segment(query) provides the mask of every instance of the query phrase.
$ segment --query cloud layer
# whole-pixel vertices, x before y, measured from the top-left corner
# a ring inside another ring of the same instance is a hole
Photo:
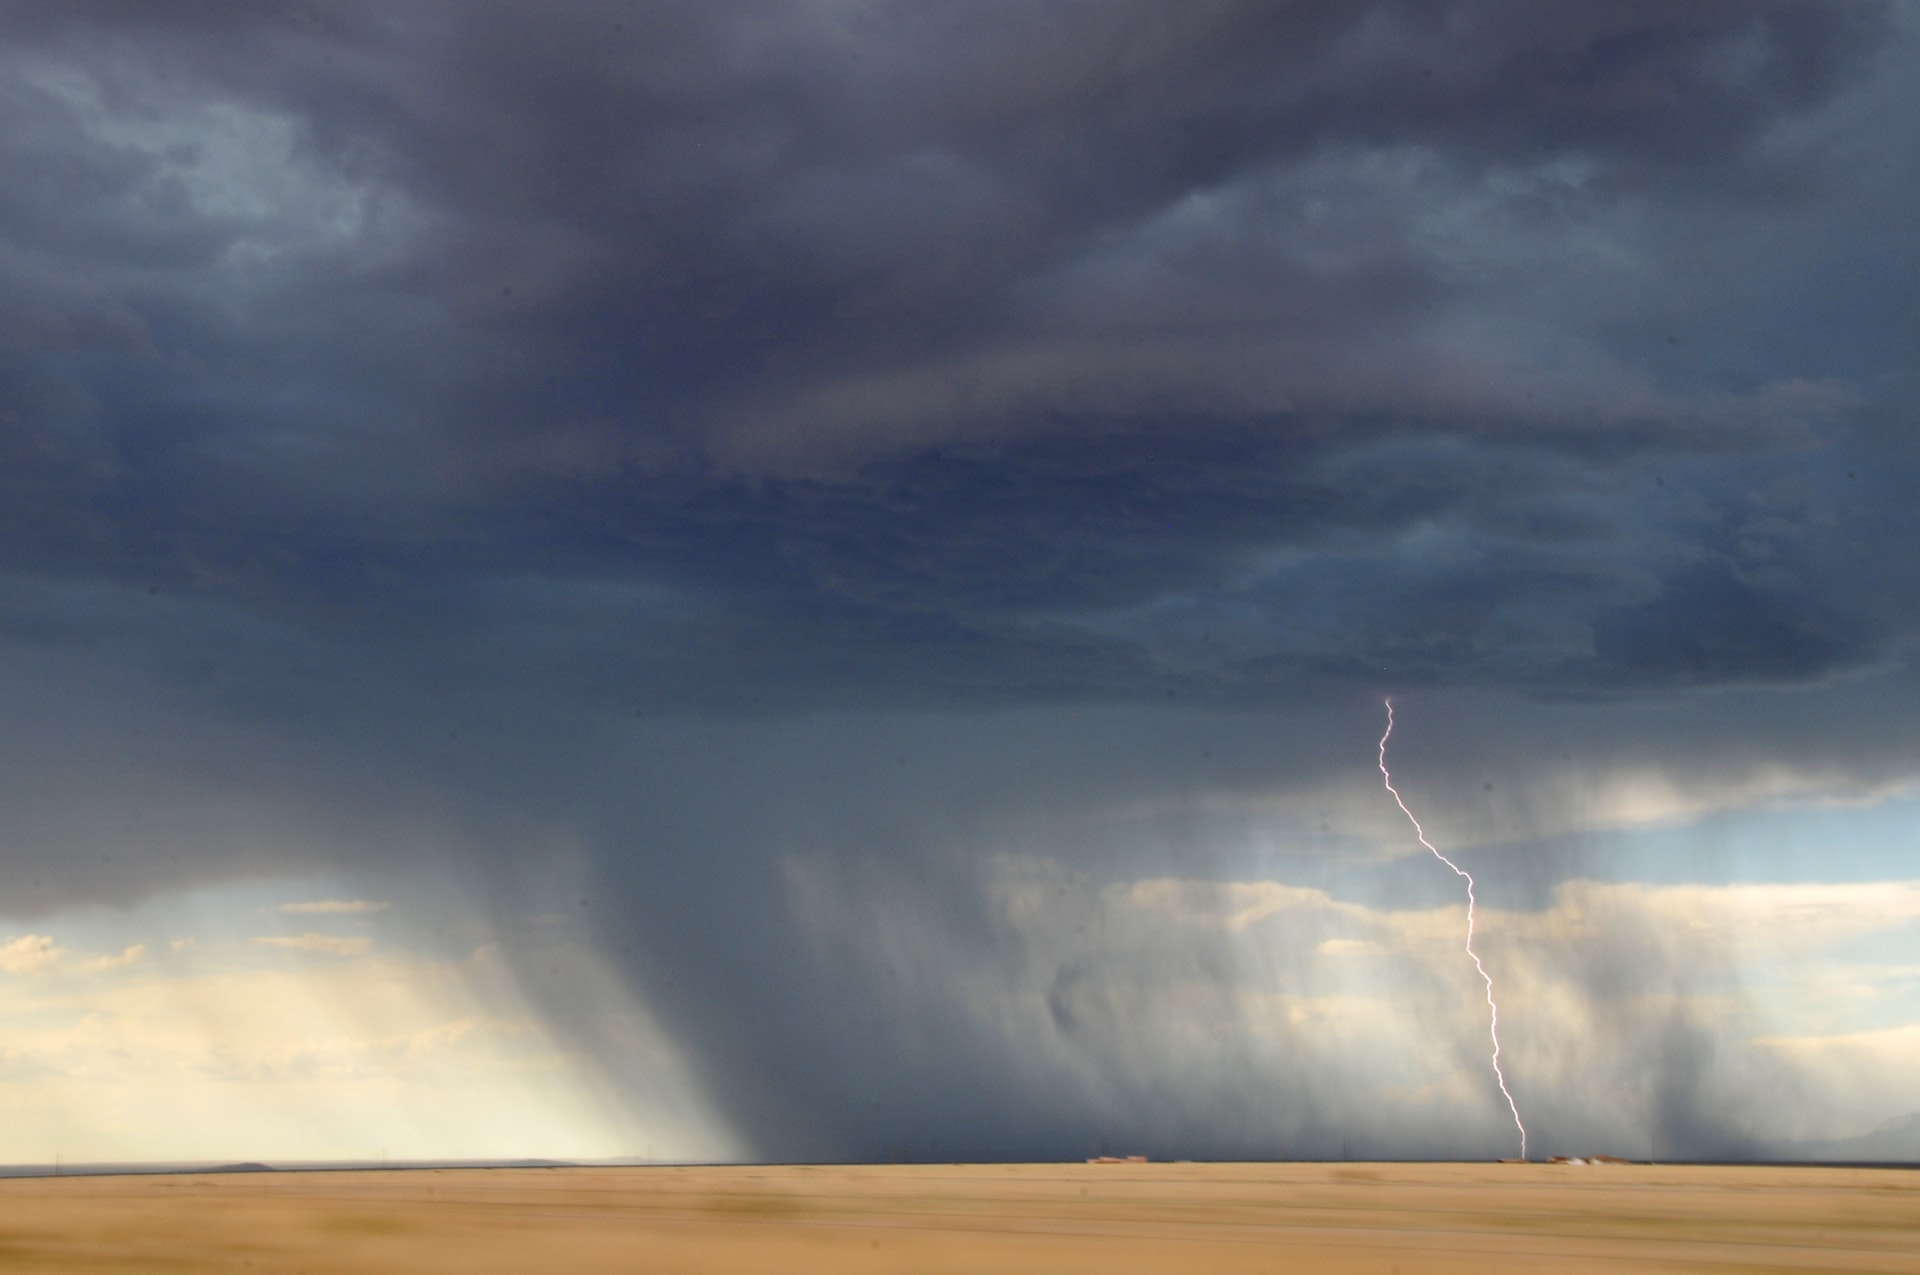
[[[7,546],[16,630],[165,625],[168,600],[389,642],[485,635],[457,652],[491,671],[528,658],[651,703],[683,706],[1178,695],[1273,699],[1342,683],[1519,685],[1558,695],[1811,680],[1903,650],[1912,617],[1878,590],[1902,566],[1856,552],[1865,525],[1910,527],[1891,499],[1911,449],[1867,463],[1853,423],[1904,400],[1914,254],[1890,220],[1912,191],[1913,158],[1880,121],[1915,96],[1909,10],[1790,4],[1537,15],[1501,5],[1365,6],[1016,7],[955,22],[922,5],[584,7],[535,16],[498,4],[390,18],[372,8],[143,11],[11,5],[5,207]],[[29,581],[113,585],[57,606]]]

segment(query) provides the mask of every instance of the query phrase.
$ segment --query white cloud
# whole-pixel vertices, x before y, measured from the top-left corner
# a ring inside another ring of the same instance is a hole
[[[363,956],[371,950],[374,940],[365,936],[346,936],[322,934],[311,931],[298,936],[260,936],[253,939],[256,944],[314,953],[322,953],[346,957]]]
[[[1801,1056],[1853,1054],[1896,1066],[1908,1077],[1920,1068],[1920,1022],[1892,1027],[1858,1032],[1760,1037],[1755,1043]]]
[[[1554,908],[1538,915],[1542,921],[1559,926],[1561,934],[1587,932],[1611,915],[1634,913],[1677,933],[1710,933],[1730,940],[1754,943],[1771,950],[1816,948],[1847,938],[1893,929],[1920,921],[1920,880],[1843,883],[1773,883],[1710,885],[1689,884],[1659,886],[1577,880],[1556,886]]]
[[[105,971],[128,967],[143,961],[149,949],[143,944],[136,944],[128,947],[118,954],[110,954],[92,958],[82,963],[80,968],[89,971]]]
[[[1672,934],[1708,934],[1732,942],[1753,942],[1771,949],[1808,949],[1920,922],[1920,880],[1841,883],[1764,883],[1655,885],[1572,879],[1555,887],[1551,906],[1534,912],[1517,912],[1481,905],[1477,912],[1480,929],[1516,938],[1574,941],[1603,933],[1625,916],[1653,924]],[[1431,909],[1388,911],[1336,899],[1323,890],[1269,881],[1220,882],[1194,879],[1154,878],[1107,887],[1108,904],[1191,925],[1237,933],[1283,914],[1319,914],[1358,933],[1330,938],[1316,948],[1323,953],[1359,951],[1370,935],[1398,943],[1456,937],[1464,920],[1464,902]]]
[[[1323,889],[1289,886],[1275,881],[1221,882],[1159,878],[1110,887],[1109,894],[1117,902],[1188,923],[1238,932],[1285,911],[1302,910],[1365,913],[1365,909],[1337,902]]]
[[[64,949],[58,948],[50,936],[29,934],[15,939],[0,947],[0,971],[15,974],[35,974],[49,969],[58,963],[64,954]]]
[[[198,949],[198,944],[196,940],[190,937],[171,940],[168,951],[173,955],[181,955],[192,952]]]
[[[277,912],[291,914],[362,914],[383,911],[390,907],[390,902],[359,899],[351,900],[327,900],[284,903],[277,906]]]

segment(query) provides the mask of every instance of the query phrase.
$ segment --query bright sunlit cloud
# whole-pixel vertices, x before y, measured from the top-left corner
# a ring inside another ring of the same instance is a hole
[[[244,892],[217,890],[154,904],[120,916],[46,917],[45,930],[0,944],[0,997],[0,1162],[262,1160],[658,1157],[725,1160],[738,1154],[666,1037],[564,933],[541,949],[578,984],[589,984],[606,1026],[628,1048],[640,1101],[614,1093],[587,1057],[560,1039],[522,997],[516,973],[492,943],[466,953],[426,952],[353,934],[244,935],[229,928],[259,914]],[[197,916],[210,925],[200,936],[142,940],[99,952],[109,933],[159,930]]]
[[[91,958],[81,963],[79,969],[95,972],[102,972],[121,969],[140,963],[146,958],[148,950],[145,944],[132,944],[116,954],[107,954]]]
[[[58,948],[50,936],[27,934],[0,945],[0,971],[11,974],[34,974],[48,970],[58,964],[64,954],[63,949]]]
[[[257,936],[252,939],[255,944],[311,953],[321,953],[344,957],[363,956],[371,950],[374,941],[366,936],[348,936],[309,932],[296,936]]]

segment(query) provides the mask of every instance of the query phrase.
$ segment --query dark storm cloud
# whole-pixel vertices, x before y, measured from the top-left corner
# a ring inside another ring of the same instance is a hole
[[[1911,763],[1897,734],[1852,730],[1874,707],[1848,676],[1900,666],[1914,634],[1913,389],[1915,16],[1886,5],[812,4],[0,4],[0,634],[10,646],[10,907],[124,899],[219,875],[455,857],[510,911],[523,905],[529,845],[557,829],[586,848],[590,927],[700,1064],[747,1143],[766,1155],[1079,1154],[1102,1129],[1172,1155],[1320,1151],[1378,1114],[1302,1034],[1243,1048],[1233,946],[1215,936],[1066,942],[1119,873],[1229,872],[1211,824],[1112,834],[1113,806],[1310,788],[1369,763],[1379,689],[1518,690],[1537,707],[1480,699],[1446,726],[1538,777],[1559,736],[1523,715],[1560,704],[1608,766],[1655,728],[1672,771],[1729,784],[1820,756],[1863,784]],[[1764,1085],[1714,1069],[1721,1036],[1686,1014],[1611,1020],[1610,1076],[1649,1071],[1691,1151],[1761,1146],[1727,1113]],[[1411,1154],[1491,1135],[1469,1120],[1376,1128],[1382,1149]],[[1008,920],[1006,855],[1054,881],[1043,925]],[[1838,687],[1750,731],[1762,687]],[[1213,1050],[1167,1044],[1155,1027],[1192,1005]],[[1651,987],[1693,958],[1651,943],[1632,973]],[[1245,1121],[1278,1068],[1293,1078],[1270,1123]],[[557,987],[548,1008],[589,1044],[595,1029]],[[145,839],[132,868],[73,847]],[[1484,759],[1466,745],[1427,771],[1458,779]],[[846,920],[894,917],[892,950]],[[1363,717],[1312,717],[1368,693]]]
[[[1742,631],[1743,654],[1655,611],[1703,571],[1781,613],[1801,605],[1796,587],[1725,555],[1697,562],[1686,521],[1736,498],[1708,471],[1665,506],[1640,492],[1660,454],[1778,447],[1786,470],[1874,389],[1791,357],[1758,379],[1699,349],[1687,378],[1663,366],[1673,328],[1709,344],[1727,279],[1761,270],[1805,211],[1861,204],[1860,174],[1822,152],[1819,122],[1895,56],[1901,21],[1875,6],[1746,5],[1542,14],[1496,6],[1018,6],[949,15],[907,6],[259,7],[13,6],[4,211],[6,551],[13,570],[178,590],[328,627],[500,624],[501,579],[641,583],[731,632],[782,630],[779,659],[743,640],[735,669],[669,679],[690,704],[747,679],[786,703],[864,695],[949,698],[1292,692],[1332,679],[1530,683],[1547,690],[1821,676],[1896,641],[1849,597],[1826,600],[1823,642],[1788,623]],[[1207,612],[1237,612],[1241,631],[1302,629],[1257,563],[1264,553],[1326,606],[1312,638],[1222,645]],[[1451,613],[1406,541],[1423,528],[1456,541],[1442,572],[1478,618]],[[1736,225],[1735,259],[1661,273],[1697,248],[1703,222]],[[1820,531],[1803,525],[1775,536],[1787,564]],[[712,633],[690,625],[664,646],[709,647]]]
[[[1724,572],[1680,573],[1664,582],[1660,596],[1646,604],[1622,609],[1596,624],[1596,654],[1603,662],[1616,662],[1640,677],[1656,678],[1664,674],[1681,683],[1724,680],[1790,681],[1815,675],[1860,654],[1847,648],[1851,634],[1830,632],[1830,617],[1809,613],[1805,604],[1753,590]]]

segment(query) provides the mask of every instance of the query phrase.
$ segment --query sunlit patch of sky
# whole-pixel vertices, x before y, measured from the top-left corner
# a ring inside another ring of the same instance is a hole
[[[1506,853],[1577,857],[1585,874],[1602,879],[1656,883],[1701,882],[1869,882],[1902,877],[1920,864],[1920,794],[1908,789],[1875,797],[1821,801],[1782,801],[1704,813],[1695,818],[1666,821],[1650,827],[1599,829],[1534,840],[1487,852],[1485,862],[1498,863]]]
[[[398,880],[399,899],[365,899],[327,878],[292,878],[188,891],[123,910],[92,908],[38,917],[26,932],[0,934],[22,959],[0,964],[0,1161],[356,1160],[442,1158],[593,1158],[726,1159],[739,1153],[669,1041],[580,942],[551,916],[519,919],[548,933],[538,956],[594,990],[603,1027],[624,1042],[633,1071],[617,1093],[578,1046],[558,1037],[533,1007],[486,921],[445,908],[408,915],[434,891]]]

